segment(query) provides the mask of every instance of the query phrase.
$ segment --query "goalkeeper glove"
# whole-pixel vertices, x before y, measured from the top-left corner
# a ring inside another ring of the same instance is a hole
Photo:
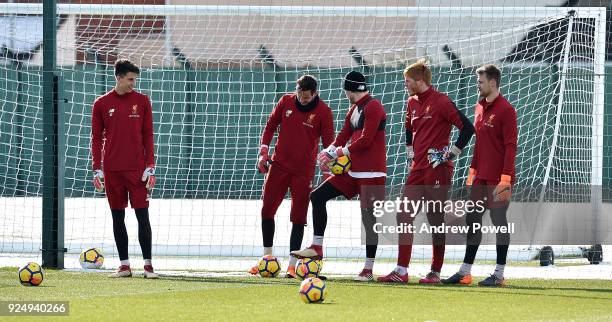
[[[146,188],[151,191],[154,187],[156,181],[155,174],[155,169],[151,166],[145,169],[142,176],[141,181],[146,182]]]
[[[258,162],[257,161],[257,166],[259,173],[267,173],[269,169],[270,158],[268,154],[269,152],[269,147],[266,145],[262,145],[260,148]]]
[[[94,170],[94,173],[93,184],[97,192],[103,192],[104,190],[104,175],[102,170]]]
[[[330,172],[329,164],[335,159],[334,155],[335,153],[336,147],[332,145],[330,145],[330,146],[320,152],[317,156],[317,162],[322,172]]]
[[[435,168],[440,165],[455,158],[461,153],[461,149],[455,146],[450,147],[445,147],[441,150],[437,150],[432,148],[428,150],[428,157],[429,161],[433,168]]]
[[[406,162],[407,160],[407,166],[410,167],[413,161],[414,155],[414,149],[412,145],[407,145],[406,147],[407,157]]]
[[[329,164],[340,157],[349,155],[349,151],[347,147],[339,147],[337,148],[332,145],[330,145],[327,149],[323,151],[318,155],[317,160],[322,171],[329,172],[330,170]]]
[[[511,176],[502,174],[501,177],[500,181],[496,187],[495,188],[493,192],[494,201],[504,201],[506,202],[510,200],[511,196]]]
[[[474,180],[477,172],[476,171],[474,168],[470,168],[469,171],[468,176],[466,180],[466,186],[472,186]]]

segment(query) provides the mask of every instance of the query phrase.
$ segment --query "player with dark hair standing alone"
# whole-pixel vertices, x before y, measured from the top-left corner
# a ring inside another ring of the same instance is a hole
[[[147,96],[134,90],[136,80],[140,69],[128,60],[120,59],[114,64],[116,84],[112,90],[97,99],[93,104],[91,142],[94,175],[93,184],[98,192],[106,191],[106,195],[112,214],[114,236],[121,262],[120,268],[110,277],[128,277],[132,276],[128,254],[128,237],[125,221],[125,210],[129,200],[138,220],[138,235],[144,261],[144,278],[158,278],[151,263],[152,241],[152,233],[148,210],[149,204],[148,197],[155,184],[155,162],[153,136],[153,122],[151,101]]]

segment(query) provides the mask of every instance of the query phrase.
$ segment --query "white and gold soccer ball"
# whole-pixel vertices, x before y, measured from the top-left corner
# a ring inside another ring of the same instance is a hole
[[[104,257],[100,249],[96,248],[90,248],[85,250],[80,254],[79,261],[82,268],[87,269],[100,269],[104,262]]]
[[[327,289],[325,281],[319,278],[307,278],[301,283],[299,291],[300,296],[303,302],[308,304],[315,303],[322,303],[327,297]]]
[[[351,167],[351,160],[349,156],[342,156],[329,163],[329,167],[331,172],[335,175],[339,175],[344,173],[348,173]]]

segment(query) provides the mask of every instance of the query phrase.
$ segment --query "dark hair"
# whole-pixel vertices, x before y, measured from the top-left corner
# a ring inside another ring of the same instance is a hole
[[[487,64],[480,67],[475,72],[479,75],[485,75],[488,80],[495,80],[497,88],[501,87],[500,86],[501,80],[501,72],[495,65],[491,64]]]
[[[114,67],[116,77],[117,76],[125,76],[127,73],[132,72],[138,75],[140,72],[139,68],[127,59],[120,59],[115,62]]]
[[[297,89],[303,91],[310,91],[312,92],[317,90],[317,80],[314,76],[310,75],[303,75],[296,81],[297,85]]]

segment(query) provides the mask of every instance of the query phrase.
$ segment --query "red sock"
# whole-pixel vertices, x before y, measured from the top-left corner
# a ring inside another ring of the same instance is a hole
[[[400,266],[404,267],[408,267],[410,262],[412,250],[412,245],[406,245],[400,244],[399,247],[398,258],[397,265]]]
[[[434,245],[433,248],[433,256],[431,268],[432,271],[441,272],[441,269],[444,261],[445,245]]]

